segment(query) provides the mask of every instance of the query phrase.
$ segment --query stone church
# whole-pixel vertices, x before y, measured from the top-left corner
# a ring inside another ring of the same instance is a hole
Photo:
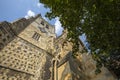
[[[95,71],[96,67],[95,65],[96,63],[92,58],[90,54],[80,54],[82,50],[84,50],[85,49],[83,44],[80,40],[79,43],[79,50],[78,55],[75,59],[72,55],[72,43],[67,40],[66,39],[67,35],[67,31],[64,31],[62,35],[58,37],[56,37],[55,30],[54,26],[49,24],[48,22],[43,19],[40,15],[37,15],[37,16],[29,18],[29,19],[22,18],[15,21],[11,23],[5,21],[0,23],[0,80],[116,80],[116,76],[110,71],[107,68],[103,67],[101,68],[102,72],[96,76]]]

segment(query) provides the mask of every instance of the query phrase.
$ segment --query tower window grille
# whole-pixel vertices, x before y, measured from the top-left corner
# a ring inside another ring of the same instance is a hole
[[[38,41],[40,37],[40,34],[36,32],[35,32],[33,36],[31,37],[34,39]]]

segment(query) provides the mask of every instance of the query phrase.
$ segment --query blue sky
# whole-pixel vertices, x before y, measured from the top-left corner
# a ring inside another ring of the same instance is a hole
[[[49,9],[46,9],[42,6],[44,5],[39,4],[39,1],[37,0],[0,0],[0,21],[6,20],[9,21],[13,21],[14,20],[25,16],[29,10],[33,11],[36,15],[37,14],[41,13],[43,17],[45,14],[48,10]]]
[[[61,35],[63,28],[61,26],[61,22],[60,24],[59,18],[56,18],[52,20],[51,21],[46,18],[45,19],[45,14],[48,10],[49,12],[49,9],[44,8],[44,5],[40,3],[39,4],[39,0],[0,0],[0,22],[5,21],[11,22],[20,18],[32,16],[34,16],[38,14],[41,14],[44,19],[50,23],[50,24],[55,25],[55,31],[57,35],[57,36]],[[83,35],[82,37],[81,35],[81,40],[82,40],[84,44],[85,42],[85,35]]]
[[[61,23],[59,22],[59,18],[58,18],[51,20],[51,21],[44,17],[46,12],[50,10],[45,8],[44,9],[44,5],[40,3],[39,4],[39,0],[0,0],[0,22],[5,21],[11,22],[17,19],[24,17],[34,16],[38,14],[41,14],[43,18],[47,20],[50,24],[55,25],[57,35],[59,36],[62,32]]]

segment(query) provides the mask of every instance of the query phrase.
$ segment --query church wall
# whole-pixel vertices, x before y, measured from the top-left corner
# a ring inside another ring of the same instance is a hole
[[[11,23],[12,26],[11,27],[13,31],[14,31],[16,35],[20,34],[25,28],[28,28],[26,27],[39,17],[41,16],[39,15],[35,16],[37,17],[32,17],[28,19],[22,18],[15,21]]]
[[[20,38],[17,37],[6,46],[4,48],[0,53],[0,66],[7,67],[5,68],[11,69],[17,71],[23,72],[29,75],[32,75],[36,77],[36,78],[41,75],[40,73],[46,61],[46,56],[45,58],[46,54],[44,50],[40,49],[25,41]],[[37,72],[37,76],[36,74]]]
[[[49,80],[51,76],[51,70],[50,72],[51,65],[51,61],[53,57],[52,54],[47,51],[47,48],[53,49],[53,44],[52,44],[48,47],[47,47],[49,43],[48,44],[48,40],[53,40],[54,37],[55,39],[55,34],[51,33],[51,34],[41,32],[39,28],[36,26],[40,25],[38,23],[37,25],[35,21],[39,18],[37,17],[38,18],[33,18],[27,19],[27,20],[23,18],[12,23],[5,22],[5,24],[1,23],[3,24],[0,23],[0,80]],[[40,36],[37,40],[33,38],[33,35],[36,33],[35,32],[41,35]],[[51,30],[53,32],[52,30],[54,30],[52,27]],[[50,42],[53,43],[53,41]],[[1,27],[2,25],[2,29]],[[3,28],[4,26],[4,30]],[[10,28],[7,28],[8,27]]]
[[[69,64],[68,60],[67,62],[62,65],[61,66],[57,68],[58,75],[56,76],[58,76],[58,80],[72,80],[72,76]]]
[[[1,51],[4,47],[5,46],[13,39],[15,35],[13,31],[12,31],[10,27],[11,27],[11,24],[7,22],[4,22],[0,23],[0,49]]]
[[[55,59],[60,62],[57,64],[61,66],[59,66],[58,71],[61,71],[59,72],[61,73],[57,72],[59,73],[57,75],[59,76],[60,75],[59,79],[62,80],[65,80],[65,78],[63,79],[64,75],[65,76],[64,71],[67,71],[68,69],[69,68],[65,68],[64,64],[67,64],[67,66],[69,66],[71,71],[70,72],[71,77],[72,75],[72,80],[116,80],[116,77],[114,76],[113,75],[109,70],[106,69],[108,68],[102,67],[101,69],[101,73],[97,75],[95,73],[96,67],[96,63],[92,58],[90,54],[88,56],[88,53],[81,53],[81,50],[85,49],[84,48],[84,46],[80,44],[80,51],[77,53],[75,53],[79,55],[74,58],[72,55],[71,55],[68,59],[66,55],[70,53],[69,52],[72,50],[71,46],[72,48],[72,44],[70,42],[66,41],[65,42],[64,33],[63,36],[59,37],[59,39],[57,39],[57,40],[59,47],[57,48],[61,50],[58,54]],[[61,63],[62,61],[66,61],[65,63],[61,65],[60,65]],[[64,41],[64,42],[60,44],[59,41]],[[69,63],[69,64],[66,63],[70,62]],[[60,78],[61,76],[61,79]]]
[[[28,74],[18,71],[11,69],[3,67],[0,66],[0,80],[36,80],[32,78],[35,76]]]
[[[51,26],[50,26],[46,23],[44,21],[44,25],[48,25],[49,29],[46,29],[47,28],[40,23],[40,21],[41,23],[40,18],[37,18],[36,20],[29,25],[28,24],[27,28],[24,29],[18,36],[22,38],[35,45],[38,47],[39,47],[45,50],[52,49],[52,51],[54,47],[53,46],[53,39],[55,38],[55,34],[48,32],[47,31],[47,30],[50,31],[48,30],[52,31],[50,30],[55,28],[51,28]],[[39,38],[37,40],[33,38],[34,34],[36,34],[36,32],[39,36]]]
[[[96,75],[95,76],[96,63],[92,58],[90,55],[85,54],[81,54],[78,51],[78,55],[75,59],[72,55],[73,54],[68,55],[72,50],[72,43],[68,41],[66,41],[67,34],[65,31],[63,35],[58,38],[56,38],[55,31],[54,27],[53,27],[46,22],[41,16],[36,16],[38,17],[27,19],[23,18],[16,21],[11,24],[12,23],[4,22],[0,23],[0,80],[52,80],[50,79],[59,80],[107,80],[115,80],[115,78],[105,67],[101,68],[102,72],[100,74]],[[80,41],[80,51],[84,49],[83,43],[82,45]],[[50,63],[52,63],[52,59],[56,62],[54,65]]]
[[[93,60],[91,55],[86,53],[85,53],[81,55],[81,57],[82,61],[81,59],[82,66],[84,69],[84,74],[88,76],[90,80],[115,80],[116,78],[108,69],[103,66],[101,69],[101,74],[100,72],[97,76],[95,73],[96,67],[96,62]]]

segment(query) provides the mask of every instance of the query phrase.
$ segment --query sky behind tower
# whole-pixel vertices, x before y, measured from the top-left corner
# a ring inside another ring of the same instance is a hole
[[[22,17],[28,18],[32,16],[34,16],[38,14],[41,14],[42,17],[51,24],[54,25],[55,25],[55,33],[58,35],[56,36],[60,36],[62,33],[63,28],[60,26],[62,26],[60,22],[58,17],[54,19],[50,20],[45,17],[46,12],[50,11],[49,10],[48,8],[46,9],[43,4],[39,3],[39,0],[0,0],[0,22],[5,21],[12,22],[20,18],[24,18]],[[83,42],[84,43],[85,43],[85,39],[87,39],[83,36],[80,37],[80,38]]]
[[[0,0],[0,22],[5,21],[11,22],[17,19],[25,17],[25,18],[29,18],[29,17],[37,15],[37,14],[41,14],[44,19],[50,23],[50,24],[55,25],[56,33],[58,36],[61,35],[63,28],[62,30],[61,24],[59,20],[59,18],[53,19],[54,20],[50,20],[46,18],[45,17],[45,13],[49,11],[49,9],[44,8],[44,5],[40,3],[39,4],[39,0]]]

